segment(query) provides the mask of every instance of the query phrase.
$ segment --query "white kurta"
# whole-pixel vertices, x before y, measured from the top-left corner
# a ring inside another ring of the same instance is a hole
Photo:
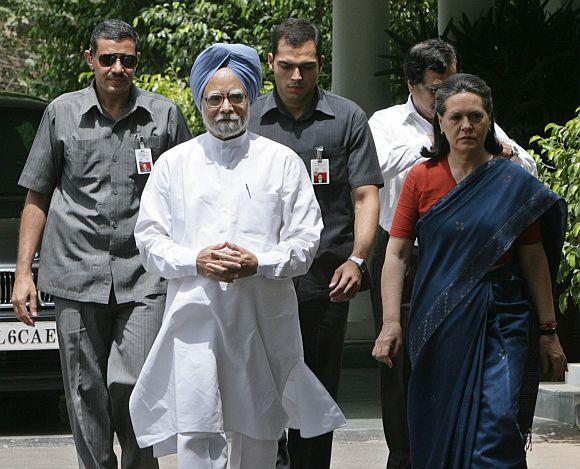
[[[162,327],[146,361],[130,400],[130,410],[138,442],[142,447],[154,445],[158,455],[175,452],[176,433],[237,431],[256,439],[277,439],[285,426],[300,429],[304,438],[324,433],[346,424],[340,409],[304,363],[296,298],[291,277],[307,272],[316,252],[323,224],[313,189],[302,161],[292,150],[268,139],[247,132],[236,139],[222,141],[207,133],[173,148],[158,159],[143,193],[135,235],[145,269],[169,279],[166,309]],[[257,275],[226,284],[197,275],[196,262],[198,253],[203,247],[229,240],[253,252],[259,263]]]

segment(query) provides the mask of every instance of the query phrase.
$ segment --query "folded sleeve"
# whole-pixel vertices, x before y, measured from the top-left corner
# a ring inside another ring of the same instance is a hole
[[[258,260],[258,270],[257,274],[269,278],[286,278],[305,274],[309,269],[318,248],[323,224],[320,209],[317,201],[305,167],[298,155],[292,154],[286,159],[284,179],[282,187],[282,224],[280,232],[280,240],[271,250],[255,254]]]
[[[63,163],[63,154],[56,142],[55,133],[55,118],[54,105],[52,102],[45,111],[18,183],[21,186],[30,190],[44,194],[51,195],[59,181]]]
[[[348,155],[348,178],[351,189],[367,185],[375,185],[381,188],[384,183],[380,168],[375,144],[366,116],[362,110],[357,107],[352,117],[351,124],[351,130],[347,147]]]
[[[419,201],[418,192],[416,188],[416,166],[411,169],[404,182],[402,190],[397,205],[390,232],[391,236],[408,239],[415,239],[415,227],[416,223],[419,218]]]
[[[539,220],[536,220],[527,228],[522,233],[518,238],[516,242],[517,245],[529,245],[538,243],[542,241],[540,222]]]

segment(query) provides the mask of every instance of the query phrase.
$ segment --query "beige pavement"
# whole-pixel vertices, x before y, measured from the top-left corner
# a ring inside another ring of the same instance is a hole
[[[33,438],[29,437],[0,437],[0,468],[5,469],[77,469],[75,450],[70,436],[46,437]],[[333,450],[332,469],[385,469],[388,451],[386,444],[380,440],[379,419],[352,419],[350,429],[337,432]],[[580,467],[580,431],[556,422],[538,419],[535,424],[533,448],[528,457],[529,469],[574,469]],[[161,469],[177,469],[175,456],[161,458]]]
[[[336,432],[333,450],[332,469],[385,469],[388,450],[383,438],[378,399],[378,382],[376,368],[343,369],[343,377],[338,401],[349,421],[349,426]],[[74,469],[78,467],[71,435],[57,435],[31,436],[31,433],[38,431],[31,415],[24,414],[24,408],[19,413],[1,412],[7,408],[0,408],[0,428],[4,428],[4,433],[0,433],[0,469]],[[529,469],[573,469],[580,468],[580,431],[567,425],[543,419],[535,419],[532,450],[528,454]],[[177,469],[175,456],[161,458],[161,469]],[[6,431],[10,428],[17,428],[20,436],[10,436]],[[15,405],[10,400],[0,401],[4,406]],[[41,404],[39,400],[33,400],[29,402]],[[19,421],[5,421],[1,418]]]

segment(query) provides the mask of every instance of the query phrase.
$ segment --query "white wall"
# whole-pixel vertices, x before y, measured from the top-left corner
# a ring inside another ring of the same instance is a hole
[[[333,80],[332,91],[337,94],[352,100],[359,104],[369,117],[374,111],[387,107],[389,101],[387,76],[374,77],[376,71],[387,69],[387,60],[379,58],[379,54],[386,54],[387,48],[387,35],[384,31],[387,27],[388,0],[333,0],[332,6],[333,10],[332,73]]]

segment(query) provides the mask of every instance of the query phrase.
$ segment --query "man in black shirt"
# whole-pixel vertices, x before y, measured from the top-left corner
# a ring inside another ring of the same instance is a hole
[[[325,91],[316,85],[324,60],[320,33],[310,22],[299,19],[288,19],[274,29],[272,40],[272,52],[268,54],[268,65],[275,75],[276,89],[255,101],[251,108],[250,130],[292,148],[302,159],[309,173],[322,213],[324,224],[319,250],[308,273],[295,279],[305,357],[305,361],[335,399],[338,389],[342,352],[349,302],[367,282],[366,260],[373,241],[378,221],[378,189],[383,183],[375,147],[365,114],[355,103]],[[288,448],[292,469],[307,468],[323,469],[329,467],[332,444],[332,433],[309,439],[300,438],[298,431],[290,429],[288,439]]]

